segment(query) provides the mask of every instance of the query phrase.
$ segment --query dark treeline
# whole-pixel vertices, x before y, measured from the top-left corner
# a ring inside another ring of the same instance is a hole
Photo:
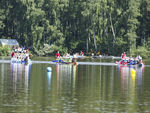
[[[92,52],[101,51],[101,54],[115,55],[119,55],[125,51],[129,53],[127,54],[134,55],[141,54],[148,57],[150,45],[150,0],[0,0],[0,34],[1,38],[16,39],[23,46],[27,47],[31,47],[34,53],[38,55],[52,55],[58,50],[63,53],[67,52],[72,53],[78,52],[81,50],[88,53]],[[88,45],[88,52],[87,49],[87,43]]]

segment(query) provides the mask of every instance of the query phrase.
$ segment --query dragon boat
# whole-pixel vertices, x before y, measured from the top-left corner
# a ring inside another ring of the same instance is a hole
[[[140,67],[144,66],[144,62],[140,61],[134,61],[136,60],[132,61],[125,61],[122,60],[118,62],[117,60],[115,64],[117,64],[119,66],[136,66]]]
[[[77,65],[76,59],[74,58],[68,57],[64,57],[62,58],[58,58],[55,60],[51,62],[53,62],[63,64],[72,64]]]
[[[19,63],[24,64],[22,63],[27,64],[31,64],[31,59],[21,59],[15,58],[11,58],[11,63]]]

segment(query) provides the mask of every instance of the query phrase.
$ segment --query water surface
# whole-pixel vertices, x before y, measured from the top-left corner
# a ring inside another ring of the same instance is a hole
[[[77,65],[51,64],[30,64],[32,65],[17,64],[1,63],[0,66],[0,113],[26,113],[30,112],[39,113],[63,113],[61,112],[70,113],[83,113],[116,112],[127,112],[132,113],[137,112],[141,113],[146,112],[150,112],[150,77],[149,75],[150,71],[150,67],[140,67],[142,68],[134,67],[124,67],[112,66],[90,65]],[[51,67],[53,72],[47,72],[46,67]]]

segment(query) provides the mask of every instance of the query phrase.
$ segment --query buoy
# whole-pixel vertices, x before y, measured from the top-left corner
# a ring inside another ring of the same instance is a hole
[[[47,72],[51,72],[52,70],[52,68],[51,67],[47,67]]]

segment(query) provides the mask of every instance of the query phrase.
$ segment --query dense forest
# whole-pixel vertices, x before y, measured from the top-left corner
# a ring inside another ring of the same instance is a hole
[[[0,0],[0,38],[7,39],[16,39],[22,46],[31,48],[34,54],[41,55],[53,55],[58,49],[62,54],[68,52],[72,54],[81,50],[88,54],[99,51],[103,54],[114,55],[119,55],[124,51],[131,55],[135,55],[140,54],[145,57],[149,56],[150,46],[150,0]]]

